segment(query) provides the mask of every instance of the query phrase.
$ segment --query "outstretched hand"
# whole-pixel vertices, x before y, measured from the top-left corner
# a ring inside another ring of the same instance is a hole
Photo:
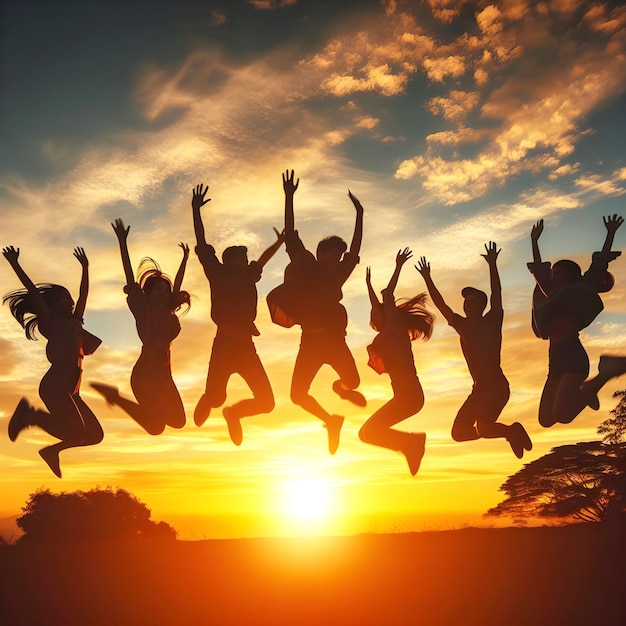
[[[81,247],[76,247],[73,252],[74,256],[79,262],[83,268],[87,268],[89,264],[87,256],[83,248]]]
[[[406,262],[406,261],[412,257],[412,251],[406,246],[403,250],[399,250],[396,256],[396,267],[402,267]]]
[[[541,235],[543,231],[544,223],[543,224],[543,219],[541,219],[536,222],[536,224],[532,226],[531,233],[531,240],[533,241],[537,241]]]
[[[125,241],[129,235],[130,226],[126,227],[124,224],[123,220],[118,218],[114,221],[111,225],[119,241]]]
[[[289,170],[282,174],[283,186],[285,194],[289,195],[293,195],[297,189],[299,184],[299,177],[294,183],[294,170],[292,169],[290,174]]]
[[[417,271],[425,278],[430,277],[430,265],[426,258],[423,255],[418,261],[417,265],[414,266]]]
[[[16,264],[18,261],[20,249],[13,246],[9,246],[2,249],[2,253],[6,260],[12,265]]]
[[[362,214],[364,210],[360,202],[356,196],[355,197],[349,189],[348,191],[348,195],[352,202],[356,210]]]
[[[616,214],[612,214],[614,215],[603,217],[603,221],[606,228],[609,233],[614,234],[620,227],[624,223],[624,218]]]
[[[277,241],[281,243],[284,241],[285,237],[285,233],[284,228],[282,231],[278,231],[278,229],[274,227],[273,228],[273,229],[277,238]]]
[[[186,259],[189,257],[189,248],[188,244],[181,242],[177,245],[182,249],[183,253],[183,258]]]
[[[209,186],[203,187],[203,185],[199,184],[192,191],[192,209],[199,209],[206,204],[212,200],[209,198],[205,198],[209,188]]]
[[[366,268],[366,284],[369,286],[371,286],[371,268],[372,267],[368,266]]]
[[[487,262],[487,263],[491,265],[496,263],[500,250],[497,249],[497,243],[490,241],[488,245],[486,243],[485,246],[486,254],[481,255]]]

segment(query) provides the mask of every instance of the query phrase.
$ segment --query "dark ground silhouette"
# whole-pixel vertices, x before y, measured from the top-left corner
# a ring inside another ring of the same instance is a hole
[[[325,624],[389,625],[396,624],[509,626],[564,625],[621,626],[626,614],[626,526],[591,524],[563,527],[483,529],[311,539],[251,539],[161,543],[149,542],[29,546],[0,546],[0,608],[5,626],[40,624],[88,625],[164,624]]]

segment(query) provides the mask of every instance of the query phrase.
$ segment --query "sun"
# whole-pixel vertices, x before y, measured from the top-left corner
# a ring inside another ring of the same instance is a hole
[[[327,484],[323,480],[312,478],[301,478],[290,482],[285,485],[283,496],[284,500],[284,507],[290,516],[305,520],[321,518],[327,514],[329,506],[329,492]]]

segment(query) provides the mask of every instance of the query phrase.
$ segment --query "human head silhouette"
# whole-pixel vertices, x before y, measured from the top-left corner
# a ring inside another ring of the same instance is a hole
[[[169,280],[162,275],[153,274],[146,279],[143,285],[143,291],[153,302],[164,305],[168,303],[172,292],[172,286]]]
[[[32,295],[25,289],[20,289],[3,295],[2,302],[8,304],[11,313],[25,330],[26,337],[31,340],[36,340],[36,332],[39,321],[37,313],[38,309],[37,304]],[[69,291],[61,285],[49,283],[38,283],[36,288],[50,311],[58,315],[69,316],[73,314],[74,302]]]
[[[571,284],[581,279],[582,273],[580,266],[575,262],[568,259],[564,259],[556,262],[552,267],[551,275],[553,284],[555,287],[559,287]]]
[[[247,248],[246,246],[230,246],[225,249],[222,254],[223,265],[244,267],[248,266]]]
[[[171,279],[167,274],[163,273],[155,260],[149,257],[145,257],[140,261],[138,283],[144,293],[147,297],[150,304],[159,307],[166,306],[173,311],[179,310],[183,304],[190,305],[190,294],[185,291],[179,291],[173,294],[173,287]]]
[[[465,315],[469,318],[481,317],[486,307],[488,299],[486,293],[473,287],[468,286],[462,289],[461,293],[464,299],[463,308]]]
[[[42,293],[49,308],[55,313],[62,315],[71,315],[73,311],[75,303],[69,291],[64,287],[60,285],[52,285],[51,288]]]
[[[347,244],[341,237],[334,235],[322,239],[318,244],[316,252],[316,258],[322,265],[330,267],[336,265],[340,262],[343,255],[347,249]]]

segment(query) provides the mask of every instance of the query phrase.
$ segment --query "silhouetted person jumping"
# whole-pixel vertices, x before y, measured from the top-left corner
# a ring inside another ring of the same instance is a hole
[[[283,234],[276,231],[277,240],[263,252],[257,261],[248,262],[246,246],[230,246],[222,252],[222,263],[218,260],[214,247],[206,242],[205,231],[200,210],[211,199],[204,199],[209,188],[199,184],[193,192],[192,201],[193,222],[196,239],[196,252],[210,285],[211,293],[211,317],[217,326],[217,332],[213,343],[204,393],[198,402],[194,414],[194,420],[197,426],[201,426],[209,416],[211,409],[221,406],[227,398],[227,385],[231,375],[237,373],[242,377],[252,391],[253,397],[223,408],[222,413],[226,421],[230,438],[235,445],[241,445],[243,436],[240,420],[244,417],[271,412],[275,405],[273,392],[268,377],[257,353],[252,337],[260,334],[255,324],[258,297],[256,284],[261,278],[263,268],[283,243]]]
[[[611,379],[626,373],[626,356],[600,356],[597,376],[588,380],[589,370],[589,358],[579,338],[579,331],[591,324],[603,309],[603,304],[599,294],[610,290],[615,282],[608,270],[608,264],[622,254],[611,250],[616,232],[625,220],[616,214],[602,218],[607,232],[602,250],[593,254],[591,265],[584,275],[576,262],[567,259],[558,261],[551,266],[549,262],[542,262],[538,241],[543,231],[543,220],[539,220],[530,231],[534,262],[527,264],[537,283],[533,297],[533,328],[537,336],[549,340],[548,376],[542,393],[539,410],[539,423],[546,428],[558,422],[566,424],[574,420],[587,405],[596,411],[599,407],[598,392]]]
[[[27,339],[36,340],[36,329],[47,339],[46,354],[51,365],[39,384],[39,395],[49,412],[32,407],[25,398],[20,400],[9,422],[8,434],[11,441],[15,441],[22,430],[31,426],[37,426],[59,440],[56,444],[42,448],[39,453],[57,477],[62,477],[58,453],[67,448],[99,444],[103,438],[103,430],[95,415],[80,396],[80,388],[83,356],[94,352],[100,344],[100,340],[83,329],[82,325],[89,288],[88,259],[82,247],[74,248],[74,255],[81,265],[82,273],[78,301],[74,302],[68,290],[63,286],[47,283],[34,284],[19,264],[19,248],[4,247],[2,253],[13,269],[25,288],[6,294],[3,298],[4,303],[9,303],[11,313],[24,329]]]
[[[126,282],[124,290],[127,295],[127,304],[136,322],[137,332],[142,343],[141,353],[132,371],[130,382],[136,402],[120,395],[116,387],[99,383],[91,383],[92,387],[102,394],[110,406],[119,406],[151,435],[161,434],[167,426],[182,428],[186,423],[185,411],[180,395],[172,377],[170,355],[171,343],[179,335],[181,328],[176,312],[185,304],[190,307],[190,293],[180,290],[190,250],[186,244],[180,244],[183,256],[173,284],[152,258],[145,258],[140,262],[138,281],[134,276],[127,243],[130,226],[126,227],[121,219],[116,219],[112,226],[118,240]]]
[[[434,316],[425,307],[426,294],[422,293],[408,300],[396,302],[394,293],[402,267],[413,254],[406,248],[397,254],[395,269],[386,288],[382,292],[382,304],[379,300],[372,286],[370,267],[366,271],[366,280],[371,306],[371,326],[379,333],[368,347],[369,365],[379,374],[386,373],[390,376],[394,397],[374,413],[360,429],[359,436],[363,442],[401,452],[407,459],[411,475],[415,475],[419,469],[425,450],[426,433],[412,433],[395,430],[391,427],[419,412],[424,404],[424,395],[415,366],[410,342],[420,337],[427,341],[433,333]]]
[[[347,192],[356,210],[356,221],[350,249],[346,252],[347,244],[338,236],[327,237],[318,243],[316,256],[306,249],[295,229],[293,198],[300,179],[294,182],[294,170],[283,173],[283,186],[285,194],[285,241],[290,263],[285,270],[284,283],[268,294],[267,300],[272,320],[281,326],[290,327],[296,324],[301,325],[302,335],[291,382],[291,398],[293,402],[322,420],[327,430],[330,454],[336,453],[344,417],[328,413],[308,391],[321,366],[328,363],[340,377],[331,387],[339,396],[359,406],[365,406],[366,400],[357,390],[360,380],[354,359],[345,341],[347,322],[347,312],[340,302],[343,296],[342,287],[358,263],[363,229],[363,208],[357,198]]]
[[[452,436],[455,441],[467,441],[481,438],[506,438],[517,458],[522,458],[525,450],[532,450],[532,444],[524,427],[518,422],[506,425],[497,421],[510,396],[509,384],[500,366],[502,336],[503,312],[500,281],[497,265],[498,250],[494,241],[485,246],[486,254],[481,255],[489,265],[491,291],[490,310],[483,315],[488,299],[484,292],[473,287],[466,287],[462,290],[464,317],[454,312],[446,303],[431,278],[430,265],[423,256],[416,267],[423,277],[432,300],[448,322],[459,334],[461,347],[473,380],[472,392],[459,410],[452,428]]]

